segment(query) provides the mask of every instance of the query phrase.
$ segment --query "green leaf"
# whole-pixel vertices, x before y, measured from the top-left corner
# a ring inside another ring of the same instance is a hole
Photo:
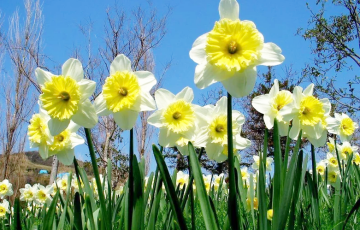
[[[81,216],[82,210],[80,198],[80,194],[77,192],[75,193],[74,202],[74,225],[77,230],[81,230],[83,229],[82,224],[82,218]]]
[[[58,202],[59,194],[59,189],[53,198],[53,199],[51,203],[48,211],[45,216],[43,226],[43,230],[48,230],[53,228],[55,214],[57,202]]]
[[[133,163],[134,186],[134,209],[132,221],[132,229],[137,229],[141,230],[144,229],[144,213],[143,204],[144,206],[143,193],[144,189],[143,188],[143,179],[140,171],[138,162],[137,161],[135,156],[133,156],[134,160],[132,163]]]
[[[20,203],[19,198],[17,198],[15,199],[14,208],[14,222],[12,223],[13,225],[13,229],[16,230],[22,230],[21,221],[21,214]]]
[[[201,170],[198,159],[197,159],[193,145],[189,142],[188,146],[189,150],[190,162],[191,170],[195,180],[196,186],[196,191],[200,204],[206,228],[206,229],[210,229],[215,230],[219,229],[215,220],[215,215],[211,207],[205,187]]]
[[[273,230],[278,230],[279,223],[280,219],[280,206],[283,184],[281,180],[281,176],[282,160],[281,155],[280,140],[278,126],[278,122],[275,118],[274,125],[273,135],[274,151],[274,169],[273,190],[273,214],[274,212],[272,223]]]
[[[160,174],[164,183],[166,191],[170,201],[170,205],[176,217],[178,223],[182,230],[183,229],[187,229],[186,223],[183,214],[181,210],[179,201],[178,201],[174,186],[173,184],[166,165],[162,155],[158,148],[154,145],[153,146],[153,151],[160,173]]]

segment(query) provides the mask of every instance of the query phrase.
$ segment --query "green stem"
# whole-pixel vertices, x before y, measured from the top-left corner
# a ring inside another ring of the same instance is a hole
[[[133,205],[134,184],[133,181],[134,181],[133,174],[133,166],[132,168],[133,162],[133,129],[131,129],[130,132],[130,137],[129,162],[129,175],[128,182],[129,192],[129,196],[128,203],[129,201],[128,208],[128,216],[129,230],[131,230],[132,221]]]
[[[103,217],[102,219],[106,220],[107,219],[105,199],[103,191],[101,182],[100,180],[98,167],[95,154],[93,143],[91,139],[91,133],[90,129],[86,128],[85,127],[85,132],[89,150],[90,153],[91,161],[93,168],[94,175],[96,182],[99,196],[101,208],[101,212]],[[109,229],[108,226],[109,222],[108,224],[105,220],[105,229]]]
[[[232,97],[228,92],[227,111],[227,125],[228,145],[228,149],[229,177],[229,188],[228,209],[228,213],[230,220],[231,229],[234,230],[240,229],[239,222],[239,214],[237,206],[236,193],[234,162],[233,143],[232,122]]]

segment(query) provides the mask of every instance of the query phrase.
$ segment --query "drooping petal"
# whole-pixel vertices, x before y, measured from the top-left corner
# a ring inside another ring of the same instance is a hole
[[[84,127],[87,128],[92,128],[97,124],[98,120],[97,114],[94,107],[90,101],[91,100],[87,99],[79,105],[79,109],[78,109],[77,113],[72,116],[72,120],[79,125]]]
[[[270,43],[264,43],[263,49],[260,51],[261,53],[260,59],[255,63],[258,65],[273,66],[281,64],[285,59],[285,57],[281,54],[282,50],[276,44],[272,43],[268,42]]]
[[[208,142],[205,148],[207,155],[209,159],[214,160],[218,162],[222,162],[226,160],[227,158],[227,156],[223,154],[222,153],[224,147],[218,144]]]
[[[239,19],[239,5],[236,0],[221,0],[219,5],[219,9],[220,19],[228,18],[229,19],[234,20]]]
[[[161,128],[163,124],[161,120],[163,111],[162,110],[158,110],[154,112],[154,113],[149,116],[147,121],[149,124],[159,128],[160,126]]]
[[[278,123],[279,135],[282,136],[286,136],[288,135],[289,123],[288,123],[281,121],[279,122]]]
[[[138,77],[139,84],[142,90],[146,92],[150,92],[151,88],[152,90],[153,86],[155,86],[157,82],[153,74],[154,73],[152,73],[148,71],[138,71],[133,73]]]
[[[325,111],[324,113],[327,114],[329,114],[331,110],[331,104],[328,98],[323,98],[325,99],[321,99],[319,100],[323,103],[323,107]]]
[[[62,75],[66,77],[67,76],[71,77],[72,78],[78,82],[82,80],[84,78],[84,74],[82,65],[80,61],[76,59],[72,58],[70,58],[63,64],[62,69]]]
[[[35,73],[36,78],[39,85],[42,86],[46,83],[45,82],[51,81],[52,76],[53,76],[55,75],[47,71],[43,70],[40,68],[36,68]]]
[[[72,145],[71,148],[73,149],[77,146],[85,143],[85,140],[79,135],[75,133],[72,133],[70,138],[71,138]]]
[[[215,75],[216,77],[217,72],[215,72],[216,69],[211,66],[213,65],[209,64],[205,64],[207,65],[197,65],[195,69],[195,74],[194,81],[197,87],[201,89],[203,89],[217,82],[214,78]]]
[[[111,114],[111,111],[108,110],[106,105],[106,101],[104,99],[102,94],[100,94],[95,100],[94,104],[95,110],[98,116],[107,116]]]
[[[244,138],[239,135],[236,135],[235,137],[234,148],[238,149],[239,150],[245,149],[246,148],[250,146],[251,146],[251,141],[248,139]]]
[[[126,110],[122,110],[119,112],[114,113],[113,116],[115,121],[120,128],[124,130],[129,130],[133,128],[135,124],[138,117],[139,112],[137,111],[136,111],[125,109]]]
[[[175,100],[177,100],[181,99],[189,103],[191,103],[194,98],[194,94],[192,89],[190,87],[186,87],[175,96]]]
[[[252,68],[249,68],[241,72],[236,73],[234,76],[226,80],[221,82],[227,91],[234,97],[243,97],[249,95],[253,89],[255,85],[257,76],[256,67]]]
[[[48,146],[46,145],[39,145],[39,154],[42,158],[43,159],[47,159],[48,157]]]
[[[192,48],[189,53],[190,58],[195,62],[198,64],[206,64],[206,54],[205,50],[207,39],[207,37],[208,33],[202,35],[196,39],[192,46]]]
[[[177,140],[178,141],[182,136],[179,134],[174,133],[169,130],[165,128],[160,128],[159,135],[159,144],[164,147],[171,147],[175,146]]]
[[[151,111],[156,109],[156,106],[155,101],[152,96],[151,96],[149,92],[147,92],[141,91],[140,98],[141,96],[140,110],[143,111]]]
[[[295,140],[297,139],[300,132],[300,121],[298,119],[294,119],[292,123],[292,127],[289,133],[289,137]]]
[[[68,127],[67,126],[67,130],[68,130],[73,133],[75,133],[80,129],[78,128],[82,127],[77,124],[71,121],[70,122],[70,123]]]
[[[155,93],[155,97],[157,108],[160,110],[167,107],[168,105],[174,101],[175,95],[169,91],[165,89],[161,88],[162,89],[158,89]]]
[[[267,94],[263,95],[257,96],[252,100],[252,106],[259,112],[263,114],[268,114],[270,113],[272,108],[270,100],[270,96]]]
[[[266,125],[267,129],[272,129],[274,125],[274,117],[268,115],[264,115],[263,117],[265,125]]]
[[[293,103],[289,103],[291,104],[286,105],[280,110],[280,114],[282,117],[284,121],[289,122],[293,119],[294,119],[297,113],[298,113],[298,109],[294,108],[294,107]]]
[[[309,136],[307,137],[308,139],[311,143],[316,148],[324,146],[326,142],[327,134],[326,130],[324,130],[321,136],[317,139]]]
[[[79,81],[78,84],[80,88],[81,95],[81,99],[80,102],[82,102],[87,99],[94,93],[96,86],[96,82],[91,80],[85,79],[83,79]]]
[[[112,75],[117,71],[127,71],[132,72],[131,65],[131,61],[125,55],[121,54],[114,59],[110,66],[110,75]]]
[[[55,136],[59,134],[67,128],[70,122],[70,119],[59,120],[58,118],[53,118],[48,121],[48,128],[49,126],[50,134],[53,136]]]
[[[74,149],[66,149],[68,150],[64,150],[57,153],[56,155],[59,161],[60,162],[65,165],[71,165],[73,163],[75,155],[74,153]]]

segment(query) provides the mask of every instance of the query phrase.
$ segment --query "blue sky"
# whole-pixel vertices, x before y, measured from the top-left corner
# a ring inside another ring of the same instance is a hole
[[[164,87],[175,93],[175,94],[186,86],[193,88],[195,93],[195,104],[199,101],[204,91],[197,89],[193,81],[195,64],[189,57],[189,52],[193,43],[197,37],[211,30],[214,24],[219,18],[218,8],[219,0],[185,0],[181,1],[169,0],[156,1],[152,0],[152,6],[157,9],[160,18],[167,12],[168,7],[173,8],[168,18],[167,33],[160,46],[153,51],[156,63],[156,73],[161,72],[165,64],[172,58],[172,65],[165,78]],[[252,20],[265,38],[265,42],[273,42],[281,48],[286,59],[283,64],[275,68],[276,74],[284,75],[285,68],[292,65],[295,71],[300,72],[306,63],[311,62],[310,43],[305,41],[302,37],[295,35],[298,28],[302,27],[306,28],[310,13],[307,9],[305,1],[267,0],[257,1],[239,1],[240,7],[240,20]],[[115,1],[85,0],[45,0],[43,4],[44,26],[43,37],[44,53],[52,59],[45,64],[50,67],[62,65],[70,56],[74,48],[86,43],[84,36],[80,33],[78,26],[82,23],[86,23],[90,19],[95,23],[92,38],[94,45],[104,43],[104,33],[103,27],[106,17],[106,9],[114,5]],[[0,8],[5,19],[10,15],[18,8],[23,17],[23,0],[1,0]],[[147,7],[148,3],[143,0],[134,0],[130,1],[120,0],[116,3],[126,12],[130,12],[139,6]],[[338,12],[338,8],[331,8],[328,13]],[[266,67],[259,67],[258,71],[266,71]],[[86,148],[79,148],[77,152],[87,151]],[[4,23],[5,28],[8,22],[7,18]]]

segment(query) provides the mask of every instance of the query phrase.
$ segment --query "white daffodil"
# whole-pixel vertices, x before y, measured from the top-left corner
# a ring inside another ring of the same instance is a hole
[[[327,120],[327,124],[328,132],[334,134],[339,135],[342,142],[349,141],[351,138],[355,130],[359,127],[357,123],[352,120],[349,116],[343,113],[342,114],[336,113],[335,114],[335,118],[329,117]]]
[[[346,165],[348,159],[350,155],[356,153],[358,149],[358,147],[356,146],[350,146],[352,145],[348,142],[346,141],[341,145],[337,144],[337,148],[340,159],[340,160],[344,160]]]
[[[216,22],[213,29],[209,32],[198,37],[193,44],[190,54],[190,58],[198,64],[195,70],[195,83],[198,88],[203,89],[216,82],[221,82],[228,92],[235,97],[242,97],[247,95],[253,90],[256,80],[257,74],[256,65],[274,66],[282,63],[285,59],[280,48],[273,43],[264,43],[264,37],[256,28],[255,23],[245,20],[240,22],[239,15],[239,6],[236,0],[221,0],[219,6],[220,20]]]
[[[338,177],[341,181],[341,178],[340,173],[338,169],[330,168],[329,169],[327,174],[328,176],[327,180],[330,185],[335,186],[336,182],[338,179]]]
[[[42,185],[38,185],[38,189],[36,193],[35,194],[35,202],[38,204],[42,205],[46,203],[49,204],[51,201],[52,200],[51,195],[53,191],[53,186],[51,185],[49,185],[45,187]]]
[[[329,140],[327,143],[328,148],[330,153],[334,153],[335,151],[335,142],[333,138],[330,137],[328,138]]]
[[[180,172],[177,172],[176,182],[176,186],[180,185],[181,190],[182,189],[184,185],[189,183],[189,175],[182,172],[182,171],[178,171]]]
[[[224,178],[224,174],[222,173],[219,175],[214,175],[213,178],[213,185],[215,190],[217,191],[221,183]],[[223,182],[224,184],[224,181]]]
[[[323,177],[325,175],[326,169],[326,160],[322,160],[319,162],[317,162],[316,166],[316,170],[318,174],[319,174]]]
[[[256,170],[259,170],[260,164],[260,157],[255,155],[253,156],[254,162],[252,165],[252,168]],[[274,158],[268,157],[266,159],[266,169],[264,169],[268,172],[272,171],[272,167],[273,159]]]
[[[0,197],[2,200],[5,196],[9,196],[13,195],[13,192],[12,185],[9,181],[9,180],[6,179],[1,182],[0,183]]]
[[[360,154],[357,152],[355,152],[353,156],[353,162],[357,165],[359,166],[360,164]]]
[[[54,142],[49,146],[48,147],[48,157],[51,156],[56,155],[58,159],[61,163],[65,165],[69,165],[73,162],[75,154],[74,153],[74,149],[76,146],[84,143],[84,139],[79,135],[77,134],[76,133],[80,127],[76,124],[72,122],[70,122],[69,126],[63,131],[59,134],[54,136]]]
[[[283,107],[283,108],[280,112],[284,120],[288,122],[292,121],[292,127],[289,134],[290,138],[297,139],[301,129],[304,135],[308,137],[310,141],[314,139],[316,140],[321,138],[323,135],[323,124],[322,122],[326,119],[325,115],[329,113],[331,106],[329,100],[325,98],[320,100],[313,96],[313,90],[314,86],[315,85],[311,84],[303,91],[302,87],[296,86],[293,92],[294,100],[293,102]]]
[[[207,193],[209,193],[210,189],[211,189],[212,181],[212,175],[208,174],[210,175],[203,175],[203,179],[205,187]]]
[[[171,147],[178,146],[183,147],[185,142],[193,140],[196,133],[195,131],[204,124],[204,108],[191,103],[194,97],[193,91],[190,87],[186,87],[176,95],[165,89],[160,89],[155,92],[155,98],[158,109],[148,119],[148,123],[160,129],[159,136],[159,144],[165,147]],[[181,153],[186,154],[186,150]]]
[[[249,171],[248,173],[248,168],[247,167],[243,167],[242,169],[241,167],[241,175],[242,179],[245,183],[246,180],[247,182],[250,176]]]
[[[330,168],[334,170],[338,170],[339,166],[339,163],[337,159],[336,155],[335,155],[331,153],[327,153],[327,157],[326,161],[328,168]]]
[[[84,186],[84,184],[82,180],[81,179],[80,177],[80,187],[79,184],[77,177],[74,175],[72,179],[71,186],[73,187],[75,192],[78,192],[81,186],[82,189]]]
[[[25,187],[26,188],[21,188],[20,191],[21,195],[20,196],[20,200],[23,201],[30,202],[34,201],[36,192],[37,192],[37,186],[31,186],[30,184],[26,184]]]
[[[8,212],[10,215],[9,202],[7,200],[3,200],[0,204],[0,218],[4,218]]]
[[[227,145],[228,141],[227,128],[227,97],[223,97],[215,104],[217,106],[207,107],[208,112],[202,115],[206,122],[206,123],[200,131],[198,137],[199,145],[205,145],[205,149],[207,154],[209,158],[218,162],[224,162],[228,157],[228,150]],[[234,110],[232,112],[232,119],[233,145],[233,149],[235,153],[237,150],[241,150],[251,145],[251,141],[247,139],[240,136],[241,132],[241,128],[245,121],[245,116],[238,111]]]
[[[274,120],[277,119],[278,123],[279,131],[280,136],[287,136],[289,125],[289,123],[283,121],[283,118],[279,111],[286,105],[293,101],[293,97],[290,91],[284,90],[279,91],[279,84],[277,79],[275,79],[274,84],[270,90],[269,94],[262,95],[255,97],[252,101],[252,106],[259,112],[263,114],[265,124],[268,129],[272,129],[274,124]]]
[[[66,191],[68,186],[68,175],[64,175],[63,177],[57,180],[57,184],[58,188],[62,191]]]
[[[66,129],[71,121],[86,128],[91,128],[95,126],[98,120],[94,107],[88,98],[92,95],[95,90],[96,84],[95,82],[84,78],[84,75],[82,65],[79,60],[70,58],[63,64],[61,75],[55,75],[47,71],[37,68],[35,71],[36,78],[41,88],[42,93],[39,98],[41,107],[45,109],[51,118],[48,123],[50,132],[53,136],[57,135]]]
[[[155,102],[153,98],[149,93],[152,87],[156,84],[156,80],[153,74],[147,71],[139,71],[133,72],[131,66],[131,62],[125,55],[121,54],[114,59],[110,66],[110,76],[106,78],[105,83],[102,89],[102,93],[95,99],[95,106],[98,116],[106,116],[112,114],[115,121],[120,128],[124,130],[128,130],[132,129],[136,122],[140,111],[148,111],[155,110]]]
[[[48,123],[51,118],[50,117],[46,112],[45,110],[40,107],[40,111],[38,114],[34,114],[30,120],[30,123],[28,127],[28,136],[31,149],[32,148],[39,148],[39,152],[40,156],[44,159],[48,158],[48,151],[49,151],[48,147],[52,144],[53,144],[53,136],[51,136],[50,131],[48,127]]]

